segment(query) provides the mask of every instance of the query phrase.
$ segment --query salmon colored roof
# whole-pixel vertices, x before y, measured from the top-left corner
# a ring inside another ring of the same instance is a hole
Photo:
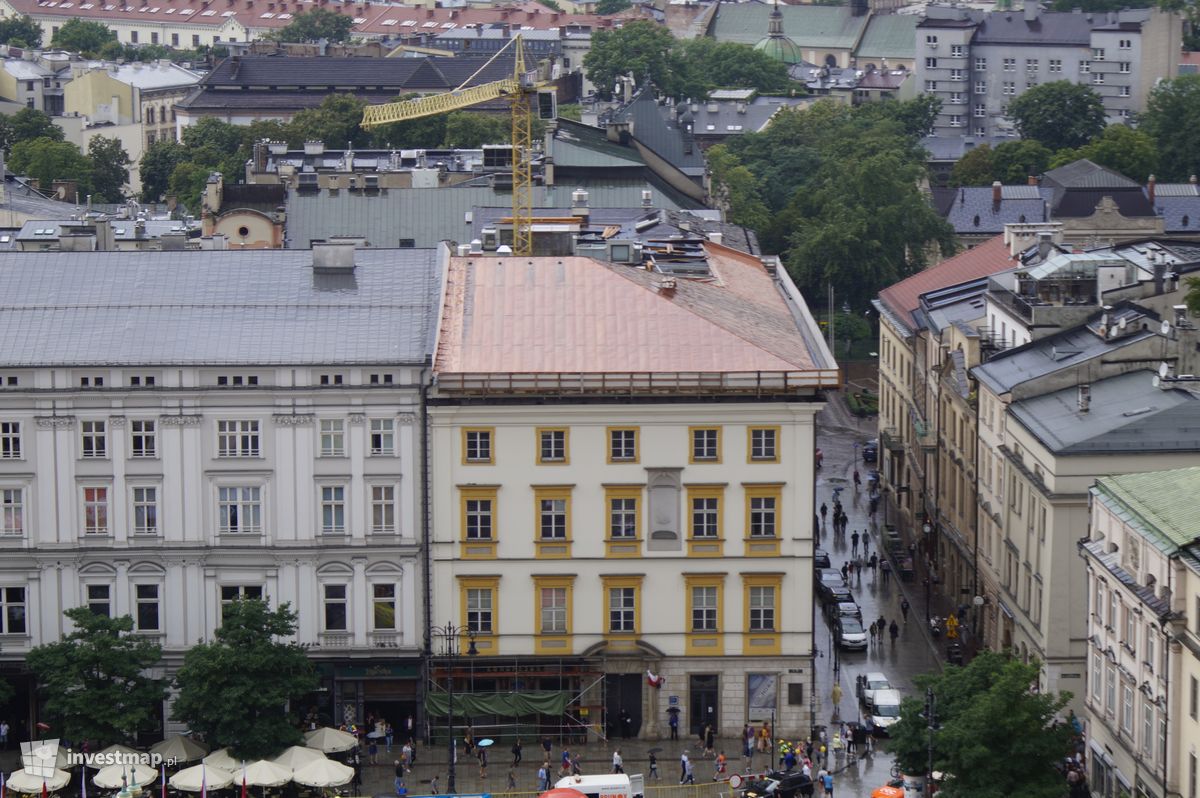
[[[572,374],[806,372],[837,369],[833,364],[818,365],[772,278],[758,259],[718,246],[708,247],[713,277],[702,280],[677,278],[674,293],[661,291],[662,275],[638,268],[579,257],[538,258],[454,257],[449,266],[435,365],[438,374]]]
[[[912,314],[919,306],[919,297],[927,292],[982,278],[1005,270],[1018,265],[1000,234],[968,250],[909,277],[881,291],[879,295],[880,301],[907,325],[915,325]]]

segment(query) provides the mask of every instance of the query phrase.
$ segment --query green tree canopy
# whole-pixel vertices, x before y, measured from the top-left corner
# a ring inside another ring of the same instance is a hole
[[[595,13],[602,15],[609,15],[618,13],[632,7],[632,0],[599,0],[595,7]]]
[[[44,138],[54,141],[61,141],[65,138],[63,130],[53,123],[52,119],[42,111],[29,108],[24,108],[11,115],[0,115],[0,148],[8,152],[16,142]]]
[[[84,606],[64,612],[75,628],[58,642],[35,647],[28,655],[27,664],[36,677],[50,717],[58,719],[63,735],[77,740],[90,739],[108,743],[128,743],[134,741],[138,732],[152,728],[166,694],[164,681],[145,675],[161,661],[161,646],[133,633],[133,619],[129,616],[114,618],[96,614]]]
[[[462,148],[478,148],[485,144],[505,144],[510,142],[512,135],[510,118],[463,111],[456,111],[446,115],[444,142],[445,147]]]
[[[296,617],[287,604],[273,611],[262,600],[245,600],[223,606],[223,620],[214,642],[197,644],[187,652],[175,682],[179,693],[174,706],[174,718],[201,733],[212,746],[229,745],[235,758],[249,760],[272,756],[301,740],[294,716],[288,710],[319,685],[315,672],[304,652],[297,644],[281,642],[295,633]]]
[[[1098,137],[1077,150],[1061,150],[1053,155],[1049,168],[1056,168],[1083,158],[1116,171],[1134,180],[1144,183],[1150,175],[1157,175],[1158,165],[1158,152],[1154,140],[1143,131],[1133,129],[1123,124],[1109,125]]]
[[[33,20],[27,15],[17,16],[0,20],[0,43],[21,47],[40,47],[43,35],[43,30],[41,25]]]
[[[766,92],[782,92],[792,84],[788,76],[787,65],[748,45],[729,42],[719,43],[708,37],[676,41],[672,48],[670,62],[676,95],[702,99],[715,88],[752,88]]]
[[[1106,123],[1106,116],[1101,98],[1090,87],[1064,80],[1039,85],[1028,90],[1014,100],[1009,106],[1009,112],[1023,138],[1036,140],[1053,150],[1083,146],[1103,130]]]
[[[1055,719],[1071,697],[1066,693],[1053,694],[1030,691],[1030,685],[1037,682],[1041,665],[1035,661],[1027,664],[1005,655],[984,650],[965,667],[948,666],[943,673],[918,676],[915,681],[921,689],[931,688],[935,699],[934,769],[951,774],[939,794],[949,798],[1009,798],[1017,794],[1029,798],[1060,798],[1066,793],[1063,777],[1054,767],[1069,751],[1070,726]],[[929,735],[923,697],[908,697],[901,703],[900,720],[890,728],[890,748],[905,773],[925,773]]]
[[[355,147],[366,147],[370,141],[370,133],[359,125],[366,102],[349,94],[334,94],[325,98],[318,108],[305,109],[295,114],[289,128],[304,141],[313,140],[325,142],[330,147],[342,149],[349,145]]]
[[[593,33],[591,46],[582,63],[589,79],[603,96],[610,96],[619,77],[631,74],[638,87],[649,80],[665,94],[674,96],[676,87],[669,54],[676,40],[667,28],[647,20],[635,20],[615,30],[600,30]]]
[[[160,140],[149,146],[144,152],[139,164],[142,187],[142,199],[147,202],[159,202],[169,189],[169,181],[176,167],[188,159],[189,152],[183,145],[171,140]]]
[[[970,186],[989,186],[995,179],[995,167],[992,148],[987,144],[981,144],[968,152],[954,164],[950,178],[950,185],[954,187]]]
[[[269,38],[283,42],[314,42],[323,39],[333,42],[345,42],[350,39],[353,26],[353,16],[336,13],[323,8],[318,7],[296,15],[289,24],[272,33]]]
[[[51,44],[56,47],[91,56],[97,55],[106,44],[117,40],[117,33],[102,23],[75,17],[65,22],[53,36]]]
[[[91,181],[94,201],[117,202],[125,197],[125,186],[128,182],[130,159],[119,139],[96,136],[89,141],[88,156],[92,164]]]
[[[992,153],[994,179],[1006,184],[1025,184],[1030,176],[1040,176],[1048,169],[1053,153],[1039,141],[1031,140],[1007,141],[996,146]]]
[[[45,138],[37,138],[13,144],[9,158],[9,167],[12,172],[36,179],[42,191],[49,191],[54,180],[73,180],[82,194],[92,193],[91,175],[93,166],[74,144]]]
[[[1190,74],[1163,81],[1154,88],[1148,99],[1146,110],[1140,119],[1139,129],[1156,142],[1159,160],[1157,177],[1165,181],[1185,182],[1193,175],[1200,174],[1200,75]]]

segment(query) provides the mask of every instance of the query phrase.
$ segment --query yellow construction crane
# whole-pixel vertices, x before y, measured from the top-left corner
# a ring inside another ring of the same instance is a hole
[[[530,99],[538,100],[539,89],[548,85],[540,80],[537,68],[527,71],[521,34],[517,34],[462,84],[451,92],[366,107],[361,124],[365,128],[444,113],[503,98],[508,98],[511,113],[512,173],[513,208],[512,221],[513,236],[512,247],[514,255],[532,256],[532,173],[530,160],[533,112]],[[468,84],[510,48],[514,50],[513,76],[467,88]]]

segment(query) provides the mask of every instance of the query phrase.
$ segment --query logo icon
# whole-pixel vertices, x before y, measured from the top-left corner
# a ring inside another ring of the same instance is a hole
[[[46,779],[52,778],[55,772],[60,742],[58,738],[49,740],[26,741],[21,743],[21,752],[23,767],[29,774]]]

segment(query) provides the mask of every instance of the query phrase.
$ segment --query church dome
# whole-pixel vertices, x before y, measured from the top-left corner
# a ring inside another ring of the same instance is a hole
[[[755,49],[763,52],[774,60],[780,61],[789,65],[799,63],[803,60],[799,46],[786,36],[768,36],[762,39],[755,45]]]

